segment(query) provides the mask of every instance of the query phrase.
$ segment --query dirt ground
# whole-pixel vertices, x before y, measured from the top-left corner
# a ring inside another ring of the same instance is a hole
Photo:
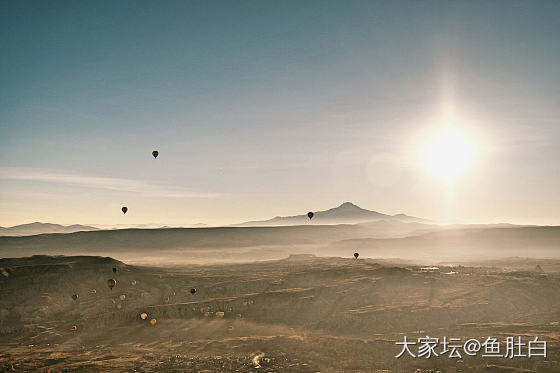
[[[223,265],[160,267],[131,266],[110,258],[94,257],[37,257],[0,260],[0,372],[388,372],[560,372],[560,274],[556,263],[536,269],[532,265],[509,268],[498,263],[478,267],[449,266],[428,269],[412,265],[397,266],[368,259],[323,258],[301,255],[282,260]],[[522,338],[524,343],[537,337],[547,342],[547,356],[508,358],[461,355],[460,359],[443,355],[429,358],[404,356],[396,358],[405,335],[410,342],[428,336],[434,338],[459,338],[462,344],[471,337],[483,342],[491,336],[502,342],[502,355],[507,337]],[[111,291],[107,285],[107,279],[116,279],[116,285]]]

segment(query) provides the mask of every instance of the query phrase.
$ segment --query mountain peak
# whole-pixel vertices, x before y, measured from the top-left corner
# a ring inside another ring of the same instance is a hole
[[[341,208],[348,209],[350,208],[355,209],[361,209],[360,207],[350,202],[344,202],[337,208]]]
[[[314,211],[313,220],[310,220],[306,214],[293,216],[278,216],[272,219],[263,221],[255,221],[238,224],[234,226],[276,226],[320,224],[326,225],[333,224],[357,224],[382,220],[395,220],[404,222],[421,221],[422,219],[411,217],[403,214],[399,214],[393,216],[362,208],[349,201],[346,201],[340,205],[323,211]]]

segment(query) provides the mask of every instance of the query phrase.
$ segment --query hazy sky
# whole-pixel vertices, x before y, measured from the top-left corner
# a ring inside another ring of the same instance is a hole
[[[227,1],[0,1],[0,226],[40,221],[68,224],[223,224],[330,208],[346,201],[386,213],[404,213],[427,218],[482,222],[507,221],[517,223],[560,224],[560,1]],[[476,149],[467,168],[449,184],[428,172],[419,155],[444,122],[452,122]],[[161,152],[156,161],[150,154],[154,148]],[[119,210],[124,204],[130,209],[125,216]]]

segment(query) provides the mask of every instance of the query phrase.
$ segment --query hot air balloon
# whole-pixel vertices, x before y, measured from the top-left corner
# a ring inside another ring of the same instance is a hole
[[[154,318],[153,317],[150,321],[151,326],[152,325],[155,325],[157,322],[158,321]]]
[[[128,209],[125,205],[125,207],[122,207],[121,209],[123,213],[123,214],[127,214],[125,213],[129,210]]]
[[[141,319],[144,320],[146,319],[148,315],[146,314],[148,313],[143,312],[145,313],[141,313],[140,316]]]
[[[195,288],[191,288],[190,291],[190,292],[193,296],[197,291],[197,289]]]
[[[77,326],[75,325],[74,324],[71,328],[72,331],[77,331]]]
[[[78,299],[78,295],[77,294],[73,294],[72,297],[73,300],[77,300]]]
[[[90,292],[90,294],[96,294],[97,290],[96,292],[96,289],[91,289]]]
[[[126,296],[127,295],[123,294],[119,296],[119,299],[123,301],[126,299]]]
[[[117,283],[115,279],[109,279],[108,281],[107,279],[107,284],[110,289],[111,291],[112,289],[116,284]]]
[[[132,280],[131,283],[131,285],[135,286],[137,284],[136,280]]]
[[[359,256],[359,253],[355,252],[357,253],[354,253],[354,256],[356,260]]]
[[[309,219],[312,219],[314,215],[314,213],[312,212],[308,212],[307,215]]]
[[[160,153],[156,150],[155,149],[152,153],[153,157],[156,158],[157,158],[157,157],[159,154]]]

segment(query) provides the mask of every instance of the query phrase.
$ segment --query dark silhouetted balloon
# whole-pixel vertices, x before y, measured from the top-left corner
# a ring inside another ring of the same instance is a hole
[[[309,219],[312,219],[314,215],[314,213],[312,212],[308,212],[307,216],[308,216]]]
[[[359,253],[355,252],[357,253],[354,253],[354,256],[356,260],[359,256]]]
[[[78,299],[78,295],[77,294],[73,294],[72,297],[73,300],[77,300]]]
[[[125,214],[127,214],[125,213],[129,210],[128,209],[127,207],[122,207],[122,209],[121,209],[124,215]]]
[[[159,153],[157,150],[154,150],[152,153],[153,157],[156,158],[158,157]]]
[[[191,288],[190,291],[190,292],[193,296],[197,291],[197,289],[195,288]]]
[[[107,285],[110,289],[111,291],[112,289],[116,284],[117,283],[115,279],[111,279],[107,280]]]
[[[114,266],[112,270],[114,274],[115,273],[117,272],[117,268],[115,267]]]

